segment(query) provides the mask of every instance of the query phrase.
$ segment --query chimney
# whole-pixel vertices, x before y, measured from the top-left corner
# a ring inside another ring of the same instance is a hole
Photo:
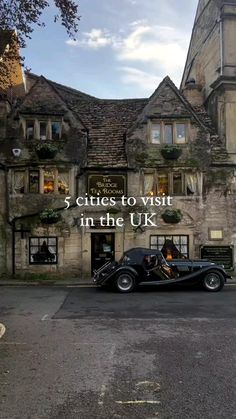
[[[1,140],[1,139],[5,139],[6,133],[7,121],[7,117],[10,112],[11,108],[6,96],[0,94],[0,142]]]
[[[196,106],[202,106],[204,103],[204,97],[201,84],[196,84],[196,83],[195,79],[191,78],[186,82],[183,90],[183,94],[185,97],[193,107]]]
[[[23,68],[21,64],[21,59],[20,54],[19,45],[16,32],[13,30],[4,30],[0,29],[0,93],[7,94],[8,100],[12,102],[19,97],[25,96],[25,82],[24,77]]]

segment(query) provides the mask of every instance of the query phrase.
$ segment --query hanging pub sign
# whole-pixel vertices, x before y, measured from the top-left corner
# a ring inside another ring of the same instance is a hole
[[[201,252],[201,259],[208,259],[208,260],[221,265],[224,265],[225,269],[230,270],[234,269],[233,246],[201,246],[200,250]]]
[[[105,174],[89,174],[88,177],[88,192],[89,196],[114,197],[120,197],[126,194],[126,175],[122,174],[107,175]]]

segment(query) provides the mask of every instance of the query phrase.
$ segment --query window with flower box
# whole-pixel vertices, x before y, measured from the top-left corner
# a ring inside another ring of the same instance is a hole
[[[31,120],[30,118],[22,121],[25,132],[25,138],[28,140],[40,140],[44,141],[49,140],[60,140],[61,136],[62,120],[52,119],[45,118],[45,119],[32,118]]]
[[[69,194],[70,171],[62,168],[56,168],[52,167],[50,168],[39,168],[38,170],[32,169],[18,170],[14,171],[13,176],[13,181],[12,190],[14,194],[34,193],[53,194],[58,194],[65,195]]]
[[[150,134],[150,141],[152,144],[167,145],[177,144],[178,145],[186,143],[188,138],[188,122],[169,122],[161,121],[159,122],[152,122],[149,124]]]
[[[180,196],[184,195],[191,196],[197,196],[202,194],[202,173],[196,173],[177,171],[156,171],[158,170],[147,173],[144,173],[143,180],[143,185],[141,193],[145,196],[156,196],[165,195]]]

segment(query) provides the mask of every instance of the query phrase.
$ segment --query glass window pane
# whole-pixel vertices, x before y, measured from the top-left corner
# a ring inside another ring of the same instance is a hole
[[[157,195],[168,195],[169,190],[168,185],[168,175],[166,174],[158,174],[157,177]]]
[[[179,144],[184,144],[186,141],[186,128],[185,124],[181,124],[177,123],[176,126],[176,143]]]
[[[40,139],[42,140],[46,140],[46,139],[47,123],[44,121],[40,121]]]
[[[187,244],[187,236],[180,236],[181,238],[181,244]]]
[[[29,171],[29,192],[32,193],[39,193],[39,171]]]
[[[187,246],[186,245],[182,245],[181,248],[181,253],[185,255],[187,255]]]
[[[56,244],[56,238],[49,238],[48,240],[48,244],[52,246],[55,246]]]
[[[144,195],[146,196],[150,196],[154,195],[155,192],[154,187],[154,175],[152,174],[145,174],[144,177]]]
[[[25,172],[23,171],[15,171],[14,174],[14,179],[13,192],[17,194],[23,194],[25,191]]]
[[[161,128],[160,124],[152,124],[152,133],[151,142],[154,144],[160,144],[161,142]]]
[[[30,238],[30,245],[35,246],[39,245],[38,244],[38,238]]]
[[[157,236],[158,242],[158,244],[163,245],[165,241],[165,236]]]
[[[182,175],[180,173],[177,173],[173,174],[173,194],[176,195],[181,195],[182,193]]]
[[[34,138],[34,121],[32,120],[27,120],[26,123],[26,139],[30,140]]]
[[[61,194],[68,194],[69,192],[69,173],[64,171],[60,171],[59,169],[58,174],[58,192]]]
[[[151,245],[157,245],[157,236],[151,236]]]
[[[156,236],[151,236],[151,241],[150,239],[151,247],[152,249],[156,248],[162,252],[165,258],[169,260],[173,258],[181,259],[181,258],[185,257],[189,257],[189,253],[188,236],[181,236],[175,235],[177,236],[167,235],[158,235]],[[157,245],[155,245],[155,237],[157,241]]]
[[[45,170],[44,173],[44,192],[45,194],[54,193],[55,187],[55,178],[54,171],[52,170]]]
[[[61,125],[61,123],[56,121],[54,123],[53,121],[51,125],[52,133],[52,139],[55,140],[60,139]]]
[[[57,263],[57,243],[56,238],[42,237],[38,238],[30,238],[29,245],[30,243],[30,263],[44,264],[48,264]],[[53,242],[53,245],[49,244]]]
[[[166,124],[165,126],[165,130],[164,143],[167,144],[173,144],[173,126],[170,124]]]

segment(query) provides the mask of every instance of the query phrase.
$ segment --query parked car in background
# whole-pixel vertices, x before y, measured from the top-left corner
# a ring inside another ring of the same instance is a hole
[[[119,262],[109,262],[104,265],[98,270],[94,271],[93,282],[98,285],[103,286],[115,286],[119,292],[126,293],[133,291],[139,285],[144,285],[153,284],[157,285],[187,283],[190,284],[199,284],[207,291],[216,292],[221,290],[227,279],[232,277],[227,274],[222,265],[218,265],[207,260],[173,259],[167,262],[161,252],[157,250],[142,248],[132,248],[124,253]]]

